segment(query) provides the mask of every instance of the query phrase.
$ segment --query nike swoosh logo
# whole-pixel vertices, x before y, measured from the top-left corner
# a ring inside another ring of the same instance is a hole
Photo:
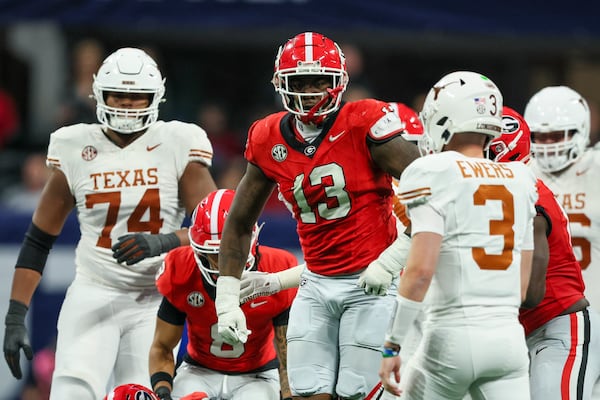
[[[535,354],[538,355],[541,351],[545,350],[548,346],[544,346],[542,347],[538,349],[537,349]]]
[[[333,142],[343,135],[345,133],[345,129],[343,132],[342,130],[339,134],[335,135],[330,135],[329,137],[329,141],[332,142]]]
[[[152,151],[162,144],[163,143],[159,143],[153,146],[147,146],[146,148],[148,152]]]
[[[251,308],[255,308],[267,303],[267,301],[262,301],[260,302],[251,302],[250,305]]]

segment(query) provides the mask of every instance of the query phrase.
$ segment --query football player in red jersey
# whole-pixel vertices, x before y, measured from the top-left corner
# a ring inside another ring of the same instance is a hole
[[[597,313],[588,307],[589,303],[584,294],[584,284],[580,268],[572,248],[567,216],[550,189],[538,178],[537,185],[539,198],[536,204],[537,214],[534,224],[535,247],[533,268],[527,295],[520,313],[520,320],[525,329],[530,357],[530,376],[531,396],[533,400],[562,399],[590,399],[594,383],[600,374],[600,359],[594,355],[600,354],[600,338],[598,331],[600,320]],[[520,161],[526,163],[530,161],[530,130],[522,116],[510,107],[503,107],[503,134],[491,143],[489,150],[490,158],[500,162]]]
[[[288,368],[291,391],[297,398],[330,399],[335,395],[344,398],[363,398],[379,381],[377,371],[381,357],[380,348],[394,304],[394,290],[389,290],[387,296],[370,296],[358,284],[359,276],[379,254],[397,238],[396,222],[392,212],[392,176],[398,177],[407,165],[419,156],[417,147],[400,137],[404,129],[402,122],[387,103],[370,98],[342,104],[341,97],[348,83],[344,55],[336,43],[319,33],[307,32],[297,35],[281,46],[275,60],[273,83],[282,100],[285,111],[275,113],[255,122],[250,128],[245,153],[249,165],[239,185],[223,234],[219,256],[219,276],[216,301],[219,335],[234,346],[257,334],[248,330],[243,311],[239,308],[240,280],[251,240],[253,227],[267,200],[275,188],[295,218],[306,267],[303,272],[300,287],[290,314],[288,334]],[[395,274],[379,270],[376,278],[388,286]],[[370,278],[363,286],[371,286]]]
[[[247,319],[249,328],[255,333],[244,343],[240,342],[230,345],[222,341],[217,330],[217,317],[214,301],[219,274],[217,267],[221,233],[234,196],[233,190],[220,189],[208,195],[195,209],[189,233],[191,246],[180,247],[169,252],[156,280],[157,286],[163,298],[157,317],[154,339],[150,351],[150,368],[152,387],[162,400],[177,398],[189,393],[203,391],[211,398],[280,400],[280,391],[284,399],[290,397],[286,371],[286,335],[289,310],[297,289],[284,290],[270,297],[260,297],[244,304],[242,310]],[[245,269],[266,272],[276,272],[296,265],[297,261],[294,255],[284,250],[257,245],[258,227],[254,225],[252,231],[252,248],[246,255]],[[188,345],[187,352],[174,380],[175,370],[173,352],[183,332],[185,322],[187,322]]]

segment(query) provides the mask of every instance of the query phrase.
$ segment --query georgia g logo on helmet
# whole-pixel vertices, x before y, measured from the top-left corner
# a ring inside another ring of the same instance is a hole
[[[502,118],[502,133],[505,134],[513,134],[517,133],[520,129],[520,125],[519,121],[512,116],[510,115],[503,115]]]

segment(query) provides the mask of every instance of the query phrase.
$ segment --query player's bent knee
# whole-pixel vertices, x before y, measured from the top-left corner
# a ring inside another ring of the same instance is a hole
[[[96,400],[97,396],[89,383],[81,379],[73,377],[57,377],[53,379],[50,400],[63,400],[67,399],[88,400]]]
[[[367,387],[367,383],[364,377],[351,370],[345,369],[341,374],[336,388],[336,392],[341,398],[349,400],[355,400],[362,399],[371,390]]]
[[[297,368],[288,370],[288,377],[291,391],[298,396],[309,396],[321,393],[327,393],[328,391],[326,387],[322,385],[322,382],[318,379],[318,375],[313,368],[306,367]]]

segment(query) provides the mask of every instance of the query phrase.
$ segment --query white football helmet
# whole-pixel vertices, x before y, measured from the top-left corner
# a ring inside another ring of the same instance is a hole
[[[158,120],[159,105],[163,100],[165,89],[164,80],[154,60],[141,49],[131,48],[121,48],[106,58],[94,77],[93,86],[93,93],[97,103],[97,117],[99,122],[106,127],[118,133],[129,134],[144,130]],[[138,109],[125,109],[110,107],[105,103],[106,92],[145,93],[152,94],[148,108]]]
[[[543,89],[534,94],[525,108],[524,117],[530,128],[532,137],[531,152],[541,170],[548,172],[561,171],[573,163],[582,156],[589,141],[590,129],[590,111],[586,100],[577,92],[566,86],[551,86]],[[542,143],[546,135],[553,132],[564,132],[564,140],[551,143]]]
[[[440,152],[445,144],[449,142],[455,133],[481,133],[489,136],[490,140],[501,135],[503,98],[501,93],[495,84],[487,77],[479,73],[466,71],[458,71],[446,75],[432,87],[426,97],[420,116],[424,129],[423,137],[418,141],[419,149],[422,155]]]

